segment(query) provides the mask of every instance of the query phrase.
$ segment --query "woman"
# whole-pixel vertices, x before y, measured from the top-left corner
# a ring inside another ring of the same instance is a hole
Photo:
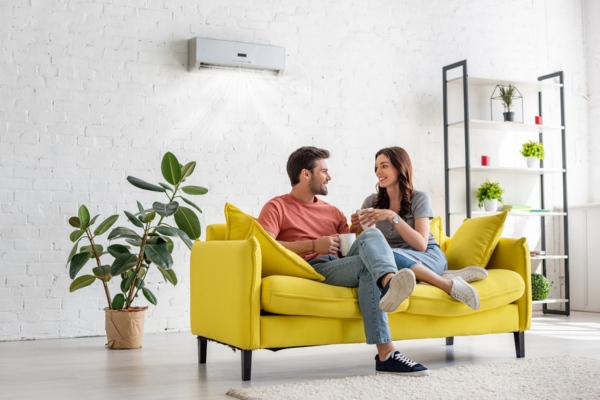
[[[474,266],[456,271],[447,271],[447,260],[430,231],[430,220],[433,216],[429,194],[414,189],[412,181],[412,164],[406,151],[398,146],[379,150],[376,155],[375,173],[378,179],[378,191],[366,198],[361,208],[360,219],[357,213],[352,214],[351,221],[355,232],[361,224],[375,225],[383,234],[392,248],[398,269],[409,269],[414,275],[416,280],[430,284],[440,288],[457,300],[466,304],[474,310],[478,310],[480,305],[478,292],[467,283],[483,279],[488,275],[484,268]]]

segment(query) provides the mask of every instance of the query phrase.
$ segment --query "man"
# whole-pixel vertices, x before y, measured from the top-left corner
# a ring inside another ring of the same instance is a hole
[[[293,188],[289,194],[273,198],[262,209],[258,221],[271,236],[288,249],[304,257],[325,279],[326,284],[347,287],[357,287],[359,303],[363,319],[367,344],[376,344],[378,354],[375,358],[377,372],[417,376],[429,376],[429,370],[422,365],[411,360],[395,349],[391,336],[386,311],[394,311],[412,292],[415,286],[415,275],[410,269],[397,270],[393,254],[382,233],[377,229],[366,230],[357,239],[345,258],[337,258],[340,247],[339,233],[349,233],[347,219],[339,209],[319,199],[316,195],[328,195],[327,183],[331,180],[326,161],[330,156],[327,150],[310,147],[301,147],[290,155],[287,165],[287,172]]]

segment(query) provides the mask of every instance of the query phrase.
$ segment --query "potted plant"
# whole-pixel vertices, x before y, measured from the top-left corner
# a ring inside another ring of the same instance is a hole
[[[507,86],[499,86],[499,91],[502,102],[505,110],[503,114],[504,116],[504,121],[514,121],[514,112],[510,111],[511,110],[512,102],[516,95],[517,90],[515,86],[510,84]]]
[[[68,257],[69,277],[74,280],[70,286],[70,292],[86,287],[97,281],[102,283],[107,302],[105,310],[108,348],[141,348],[145,307],[135,307],[134,302],[140,293],[153,305],[157,304],[157,297],[144,283],[151,270],[157,269],[168,283],[177,285],[177,276],[173,268],[172,252],[174,247],[173,238],[179,238],[191,249],[194,240],[200,236],[200,222],[195,211],[202,212],[198,206],[180,194],[202,195],[208,192],[207,188],[183,184],[194,171],[196,163],[192,162],[182,166],[172,153],[167,152],[162,159],[161,172],[167,183],[152,184],[128,175],[127,180],[138,188],[166,195],[166,202],[155,201],[149,209],[138,201],[136,211],[123,211],[131,226],[120,226],[112,229],[106,239],[112,243],[105,247],[99,243],[99,238],[110,230],[120,215],[112,215],[96,225],[97,215],[92,217],[86,205],[80,205],[77,216],[69,218],[69,224],[76,229],[69,236],[74,245]],[[115,278],[120,278],[117,294],[112,297],[108,283]],[[78,275],[88,263],[92,264],[91,274]],[[168,217],[173,217],[175,224],[166,223]],[[179,199],[191,207],[180,206]],[[107,261],[106,257],[112,257],[112,261]]]
[[[490,182],[487,178],[479,187],[476,192],[476,197],[478,201],[479,208],[484,207],[485,211],[496,211],[498,206],[498,201],[503,202],[502,195],[504,191],[500,186],[498,182]]]
[[[543,274],[531,273],[532,296],[532,300],[536,301],[539,300],[544,300],[547,298],[550,291],[550,284],[547,278]]]
[[[531,168],[539,166],[538,160],[544,160],[544,152],[543,143],[535,141],[527,141],[529,142],[523,143],[521,153],[526,158],[528,167]]]

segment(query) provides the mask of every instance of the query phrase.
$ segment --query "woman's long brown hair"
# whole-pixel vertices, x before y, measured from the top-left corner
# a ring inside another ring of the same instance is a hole
[[[375,158],[382,154],[386,155],[389,159],[394,168],[398,171],[398,182],[401,198],[400,210],[395,210],[401,218],[407,220],[405,216],[411,212],[411,201],[414,190],[412,179],[413,172],[412,165],[409,155],[403,148],[395,146],[381,149],[376,154]],[[377,197],[374,203],[374,208],[381,209],[390,209],[390,200],[386,189],[381,187],[377,183]]]

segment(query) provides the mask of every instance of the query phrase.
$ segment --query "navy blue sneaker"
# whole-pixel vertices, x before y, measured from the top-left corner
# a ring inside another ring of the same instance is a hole
[[[379,305],[380,310],[390,313],[396,310],[400,305],[413,291],[415,287],[416,281],[414,273],[409,268],[404,268],[395,273],[382,290]]]
[[[378,355],[375,356],[376,364],[376,373],[379,374],[385,373],[396,374],[414,377],[427,376],[429,375],[429,370],[422,365],[413,361],[405,356],[399,351],[395,351],[384,361],[380,361]]]

